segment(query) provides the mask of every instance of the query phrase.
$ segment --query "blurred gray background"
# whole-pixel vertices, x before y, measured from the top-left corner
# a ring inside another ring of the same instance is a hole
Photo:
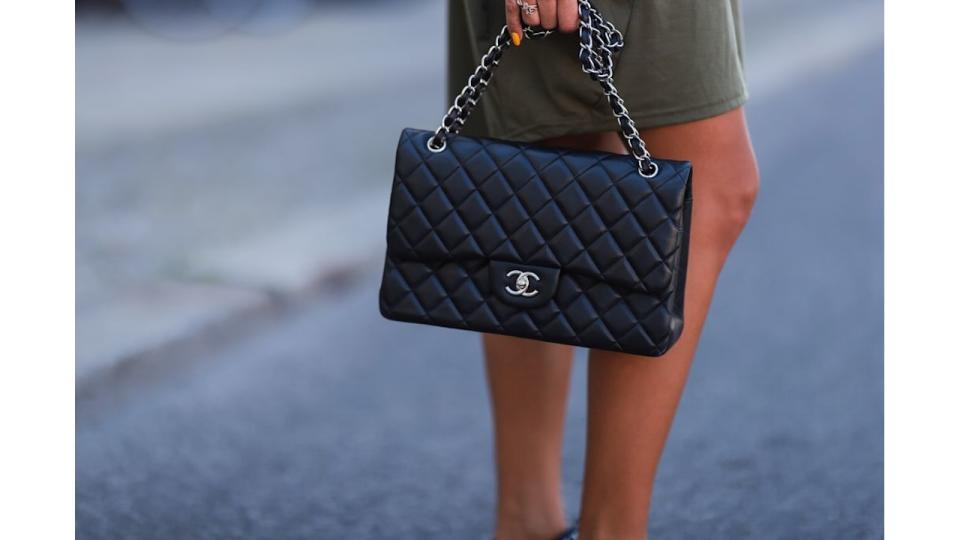
[[[478,339],[469,333],[382,321],[375,301],[394,148],[402,126],[432,128],[444,111],[445,3],[437,1],[137,0],[125,2],[77,1],[76,64],[77,538],[489,538],[493,499],[490,429]],[[726,267],[660,473],[652,516],[652,538],[858,539],[883,537],[882,464],[882,2],[875,0],[744,0],[751,128],[764,182],[755,215]],[[584,360],[578,359],[569,411],[564,484],[570,512],[576,513],[584,439]]]

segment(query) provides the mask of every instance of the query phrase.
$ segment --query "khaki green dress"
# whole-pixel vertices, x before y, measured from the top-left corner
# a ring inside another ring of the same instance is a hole
[[[614,80],[638,128],[687,122],[714,116],[742,105],[748,99],[743,76],[739,0],[593,0],[592,5],[624,34],[625,45],[616,62]],[[463,133],[519,141],[532,141],[564,135],[614,130],[618,128],[598,84],[580,70],[577,34],[554,34],[542,39],[528,40],[506,51],[476,112],[470,118]],[[449,0],[449,97],[457,95],[504,24],[504,0]]]

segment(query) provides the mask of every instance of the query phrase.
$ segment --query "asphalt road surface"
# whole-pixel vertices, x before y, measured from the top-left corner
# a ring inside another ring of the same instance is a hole
[[[272,324],[176,363],[178,368],[126,380],[78,401],[76,453],[77,537],[87,539],[325,538],[474,539],[490,537],[493,497],[490,429],[478,339],[470,333],[382,321],[376,309],[377,268],[362,269],[335,294],[325,294]],[[764,182],[755,215],[725,270],[657,481],[651,537],[657,539],[853,539],[882,537],[882,55],[879,48],[841,67],[752,102],[748,110]],[[570,512],[576,513],[584,439],[584,360],[579,358],[569,407],[564,486]]]

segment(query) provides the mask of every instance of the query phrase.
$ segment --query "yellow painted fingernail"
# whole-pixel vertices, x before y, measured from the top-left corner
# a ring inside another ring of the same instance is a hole
[[[513,32],[511,35],[514,46],[519,46],[521,42],[521,36],[519,33]]]

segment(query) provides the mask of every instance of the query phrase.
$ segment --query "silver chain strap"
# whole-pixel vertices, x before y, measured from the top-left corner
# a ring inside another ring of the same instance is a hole
[[[591,5],[588,0],[578,0],[580,18],[579,22],[580,48],[579,56],[583,71],[600,84],[620,127],[620,132],[637,163],[639,172],[643,177],[652,178],[658,173],[658,166],[653,160],[613,82],[614,54],[623,48],[623,35]],[[446,147],[447,138],[458,133],[478,103],[479,99],[487,87],[493,71],[499,62],[504,50],[512,46],[508,28],[504,26],[492,45],[483,56],[478,66],[441,120],[440,125],[426,145],[431,152],[442,152]],[[553,31],[524,27],[524,37],[528,39],[543,38]]]

